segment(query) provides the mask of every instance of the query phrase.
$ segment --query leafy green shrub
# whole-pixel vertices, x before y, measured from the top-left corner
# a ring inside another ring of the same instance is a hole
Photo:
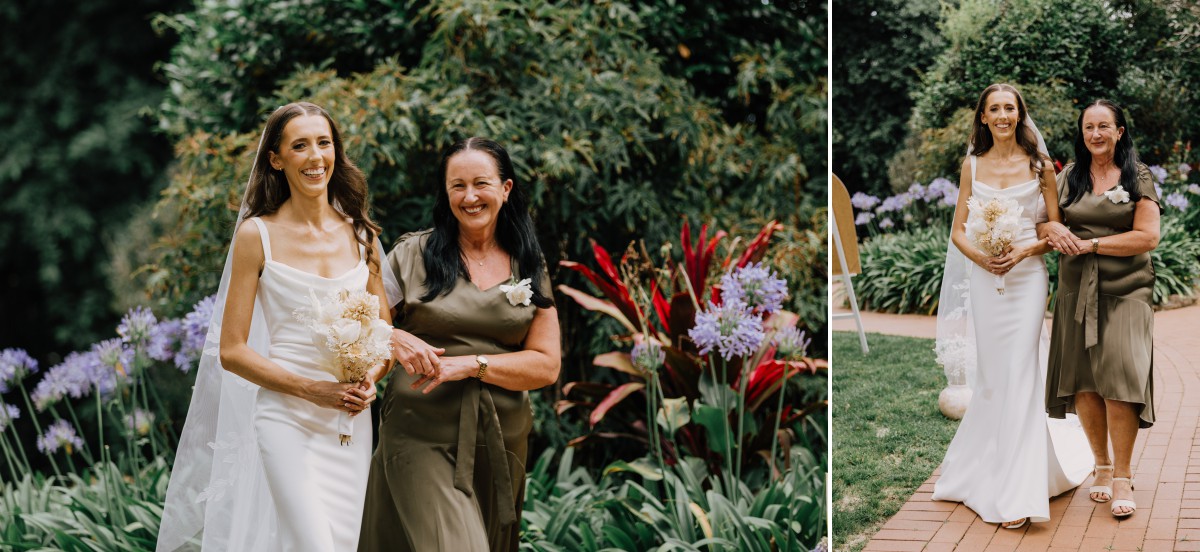
[[[914,129],[939,128],[947,125],[952,114],[966,102],[973,103],[982,89],[995,82],[1036,83],[1060,81],[1067,97],[1081,101],[1102,96],[1117,85],[1119,73],[1112,68],[1126,66],[1141,37],[1128,31],[1112,3],[1100,0],[966,0],[947,16],[942,32],[950,43],[915,94]]]
[[[802,450],[791,457],[794,467],[783,479],[772,481],[753,491],[744,485],[732,490],[721,487],[718,478],[707,474],[704,466],[694,458],[663,474],[648,466],[619,463],[608,467],[598,479],[583,468],[573,468],[573,448],[564,451],[555,471],[551,465],[556,451],[548,449],[535,464],[527,479],[525,508],[522,518],[522,550],[593,552],[603,550],[699,550],[805,552],[817,544],[825,533],[824,468]],[[662,496],[668,487],[678,499],[665,501]]]
[[[498,138],[510,151],[520,178],[530,190],[538,232],[549,262],[586,255],[588,235],[614,250],[639,237],[654,245],[668,241],[684,214],[693,220],[775,218],[802,232],[817,220],[824,203],[824,178],[809,178],[809,167],[797,151],[815,150],[823,135],[824,85],[808,81],[789,61],[808,54],[774,46],[739,61],[737,86],[748,96],[766,98],[765,119],[754,125],[726,122],[723,114],[691,89],[686,80],[663,72],[663,55],[647,47],[645,22],[627,5],[549,4],[531,0],[506,4],[466,1],[441,1],[419,12],[418,25],[428,27],[409,68],[399,59],[379,59],[369,72],[305,69],[253,90],[264,98],[241,107],[175,99],[182,109],[235,111],[234,120],[206,119],[203,113],[170,112],[186,133],[178,142],[179,166],[158,209],[173,222],[160,239],[161,255],[141,273],[152,294],[169,312],[213,291],[212,266],[222,262],[233,214],[226,201],[235,198],[248,170],[248,153],[256,144],[259,109],[303,97],[327,107],[342,128],[350,154],[369,176],[375,213],[388,239],[427,225],[439,149],[457,139],[474,133]],[[183,54],[177,62],[196,66],[173,77],[178,87],[208,89],[206,63],[228,63],[224,57],[202,62]],[[181,47],[210,52],[220,44],[201,43],[219,10],[206,4]],[[247,7],[234,9],[228,17],[264,17]]]
[[[1170,295],[1180,295],[1188,297],[1195,295],[1198,275],[1200,275],[1200,236],[1188,230],[1182,222],[1173,217],[1164,217],[1161,226],[1160,243],[1151,253],[1156,278],[1153,295],[1155,305],[1164,303]]]
[[[949,225],[937,225],[900,233],[879,235],[868,240],[861,245],[862,274],[855,278],[855,291],[864,309],[886,312],[932,314],[936,312],[943,274],[949,234]]]
[[[134,477],[127,476],[111,464],[97,466],[86,478],[71,472],[64,480],[31,474],[16,482],[0,481],[0,546],[7,550],[61,550],[73,552],[111,552],[154,549],[171,467],[159,457]]]

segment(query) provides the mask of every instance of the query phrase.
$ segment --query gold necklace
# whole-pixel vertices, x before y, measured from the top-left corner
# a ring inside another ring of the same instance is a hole
[[[1093,179],[1099,183],[1100,188],[1105,188],[1111,171],[1104,169],[1100,175],[1097,175],[1096,171],[1092,169],[1091,174]]]
[[[472,262],[476,264],[481,267],[483,267],[485,262],[488,258],[489,251],[485,251],[483,256],[483,260],[474,260],[471,256],[467,254],[466,249],[460,245],[460,249],[463,255],[463,256],[467,258],[468,262]]]

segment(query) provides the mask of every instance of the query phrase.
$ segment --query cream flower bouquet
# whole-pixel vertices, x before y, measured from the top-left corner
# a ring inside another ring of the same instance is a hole
[[[364,290],[339,289],[332,292],[324,299],[320,299],[310,290],[311,306],[295,310],[294,316],[309,327],[313,333],[313,344],[329,353],[331,361],[322,363],[322,367],[343,383],[361,383],[365,378],[367,371],[385,362],[391,355],[390,346],[391,326],[379,317],[380,304],[377,296]],[[351,444],[353,424],[349,414],[342,411],[339,420],[339,436],[342,446]]]
[[[1002,256],[1011,245],[1020,232],[1020,218],[1023,208],[1013,199],[993,198],[984,203],[973,196],[968,201],[968,216],[965,225],[968,238],[979,250],[993,257]],[[1005,290],[1004,276],[995,276],[997,293],[1003,295]]]

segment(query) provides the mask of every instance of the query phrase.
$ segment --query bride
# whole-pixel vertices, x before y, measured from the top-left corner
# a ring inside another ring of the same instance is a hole
[[[947,451],[932,499],[963,502],[985,521],[1010,529],[1049,520],[1049,498],[1078,486],[1088,474],[1092,462],[1084,435],[1076,420],[1050,423],[1043,403],[1047,356],[1047,339],[1044,321],[1049,280],[1042,255],[1051,250],[1045,240],[1037,240],[1036,229],[1043,208],[1049,221],[1060,221],[1055,175],[1039,133],[1027,115],[1023,99],[1013,86],[995,83],[984,90],[977,103],[968,156],[962,164],[959,199],[955,211],[938,316],[938,350],[940,362],[953,356],[946,353],[957,348],[973,378],[971,403]],[[1019,232],[1006,254],[993,258],[976,247],[967,235],[968,201],[972,197],[983,204],[992,199],[1012,199],[1021,207]]]
[[[330,552],[356,549],[372,444],[370,415],[355,416],[351,428],[339,427],[340,413],[363,414],[375,398],[375,383],[388,367],[377,366],[360,385],[338,383],[325,369],[311,333],[293,314],[310,303],[310,293],[321,299],[337,289],[366,290],[380,298],[380,318],[391,323],[381,276],[379,227],[368,218],[366,179],[346,156],[338,130],[326,111],[312,103],[292,103],[275,110],[266,123],[240,212],[170,483],[157,546],[157,550],[296,550]],[[340,446],[341,428],[354,433],[350,446]]]

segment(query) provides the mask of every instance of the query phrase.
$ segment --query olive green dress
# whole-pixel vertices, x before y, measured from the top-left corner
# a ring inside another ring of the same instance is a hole
[[[1149,252],[1123,257],[1088,253],[1074,256],[1059,255],[1059,281],[1051,337],[1047,381],[1047,408],[1050,416],[1060,418],[1075,411],[1074,394],[1081,392],[1097,392],[1102,398],[1140,404],[1139,427],[1148,429],[1154,422],[1152,370],[1153,364],[1153,324],[1152,297],[1155,276]],[[1077,236],[1087,240],[1120,234],[1133,229],[1135,202],[1114,203],[1108,196],[1088,193],[1071,205],[1066,205],[1067,177],[1075,165],[1068,165],[1058,176],[1058,192],[1065,225]],[[1159,203],[1149,170],[1140,164],[1136,184],[1143,198]]]
[[[392,373],[381,402],[378,444],[371,463],[359,551],[517,551],[528,439],[532,423],[532,412],[527,392],[510,391],[473,378],[441,384],[427,395],[409,386],[417,379],[398,368]],[[396,325],[435,347],[445,348],[445,356],[492,355],[521,351],[537,307],[510,304],[498,285],[483,291],[462,277],[450,293],[423,304],[425,275],[422,252],[431,230],[403,235],[387,258],[400,284],[402,297],[397,307]],[[542,290],[548,290],[548,276],[543,274]]]

